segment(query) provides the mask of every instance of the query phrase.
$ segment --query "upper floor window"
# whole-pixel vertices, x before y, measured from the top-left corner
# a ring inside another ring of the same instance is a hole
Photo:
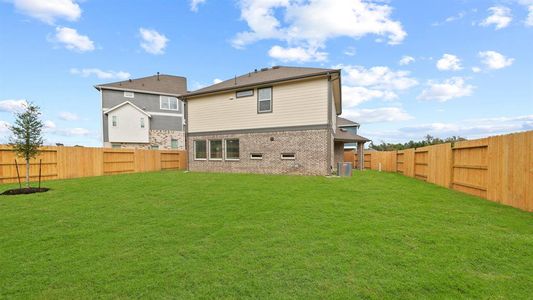
[[[262,88],[258,89],[258,113],[265,113],[272,112],[272,87],[267,87],[269,88]]]
[[[141,117],[140,120],[140,126],[141,128],[145,128],[145,121],[144,117]]]
[[[134,93],[132,92],[124,92],[124,97],[129,98],[134,98]]]
[[[112,116],[112,125],[113,127],[117,127],[118,123],[118,119],[117,116]]]
[[[161,96],[160,99],[160,109],[165,110],[178,110],[178,99],[175,97]]]
[[[246,97],[253,96],[254,92],[254,90],[252,89],[248,90],[246,90],[238,91],[236,93],[236,98]]]

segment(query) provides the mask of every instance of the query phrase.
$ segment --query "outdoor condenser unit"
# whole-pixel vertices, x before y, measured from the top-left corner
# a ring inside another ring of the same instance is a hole
[[[352,175],[352,164],[348,162],[338,162],[337,168],[337,172],[338,176],[345,177],[353,176]]]

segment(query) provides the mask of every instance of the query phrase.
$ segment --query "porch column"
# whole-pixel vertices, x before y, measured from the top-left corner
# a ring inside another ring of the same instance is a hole
[[[358,168],[360,170],[364,170],[364,142],[357,142],[357,147],[358,163],[359,161]]]

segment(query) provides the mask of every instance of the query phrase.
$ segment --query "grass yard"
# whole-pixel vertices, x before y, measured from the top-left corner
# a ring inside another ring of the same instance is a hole
[[[367,171],[355,173],[353,178],[346,178],[213,174],[170,172],[123,175],[47,182],[52,191],[41,194],[0,197],[0,298],[315,298],[459,298],[530,299],[533,288],[533,214],[497,204],[399,175]],[[0,191],[14,186],[2,185]]]

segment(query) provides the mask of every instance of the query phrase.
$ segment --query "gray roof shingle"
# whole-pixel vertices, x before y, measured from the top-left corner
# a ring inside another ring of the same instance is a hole
[[[111,83],[96,85],[95,88],[99,89],[107,89],[105,88],[114,89],[140,91],[154,92],[173,95],[181,95],[187,93],[187,80],[185,77],[159,74],[161,75],[156,75]]]
[[[295,79],[336,72],[341,72],[337,69],[313,68],[301,67],[275,66],[271,68],[266,68],[248,73],[204,88],[202,88],[184,95],[184,97],[222,91],[248,87],[256,85],[272,83],[288,80]]]

